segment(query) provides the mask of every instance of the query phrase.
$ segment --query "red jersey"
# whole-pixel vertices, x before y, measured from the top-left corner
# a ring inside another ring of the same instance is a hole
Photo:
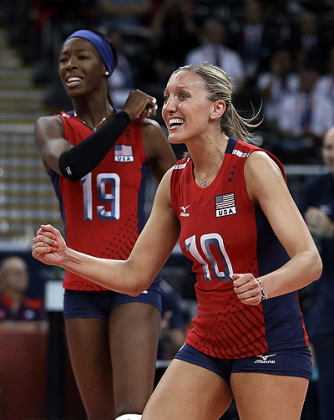
[[[143,145],[141,120],[137,119],[131,122],[100,164],[91,172],[76,182],[71,181],[53,171],[49,172],[60,203],[61,213],[65,224],[66,240],[69,247],[81,252],[98,257],[117,259],[126,259],[130,253],[144,224],[144,201],[145,165],[146,153]],[[64,137],[74,146],[93,133],[71,112],[59,114],[64,126]],[[67,271],[64,280],[65,289],[92,291],[105,289],[81,277]]]
[[[243,305],[234,293],[232,277],[232,273],[252,273],[256,278],[280,267],[288,260],[288,256],[276,237],[261,209],[250,201],[246,189],[244,174],[244,167],[248,157],[253,152],[260,149],[253,145],[230,138],[223,163],[214,181],[204,189],[198,187],[194,180],[192,159],[186,158],[178,162],[173,171],[171,179],[171,196],[173,207],[181,225],[180,244],[183,253],[193,261],[193,270],[196,274],[197,283],[195,287],[198,304],[198,315],[193,321],[194,326],[187,336],[186,343],[200,351],[211,356],[230,359],[248,357],[272,351],[294,347],[305,347],[308,343],[296,293],[292,293],[265,301],[256,306]],[[283,166],[272,156],[283,172]]]

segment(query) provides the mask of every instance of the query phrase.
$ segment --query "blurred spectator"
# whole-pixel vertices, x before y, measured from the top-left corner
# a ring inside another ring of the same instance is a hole
[[[24,54],[31,57],[36,49],[39,51],[39,59],[36,63],[36,67],[33,74],[33,81],[36,83],[44,83],[53,81],[57,73],[58,53],[61,45],[63,41],[70,33],[83,27],[90,29],[98,24],[98,10],[96,6],[96,0],[73,0],[69,2],[68,0],[33,0],[32,8],[29,12],[31,22],[31,26],[35,33],[31,40],[30,44],[26,45]]]
[[[152,63],[148,63],[150,68],[146,69],[144,77],[150,83],[157,83],[162,85],[159,90],[163,91],[165,85],[172,71],[184,64],[184,57],[191,49],[198,45],[197,34],[198,36],[198,29],[192,15],[192,0],[181,1],[177,0],[163,0],[151,22],[152,41],[151,48]]]
[[[257,0],[245,1],[242,12],[242,18],[238,23],[238,27],[233,30],[233,36],[231,35],[232,48],[238,51],[243,61],[247,80],[247,84],[254,84],[256,73],[268,70],[270,54],[274,46],[274,40],[276,35],[271,26],[266,23],[264,17],[261,3]]]
[[[327,62],[326,58],[328,54],[329,46],[329,41],[326,35],[326,31],[320,23],[318,16],[314,13],[306,11],[298,15],[298,21],[297,26],[289,41],[287,46],[296,54],[298,68],[301,69],[306,66],[312,65],[317,67],[320,73],[325,71],[326,62]]]
[[[29,273],[27,264],[21,257],[15,256],[9,256],[2,260],[0,267],[0,283],[1,287],[0,304],[0,328],[16,328],[18,327],[28,329],[47,329],[47,314],[44,308],[42,299],[31,299],[26,297],[25,293],[29,285]]]
[[[109,92],[112,98],[114,105],[119,108],[123,107],[129,95],[130,91],[134,89],[135,85],[134,78],[131,66],[128,60],[124,51],[124,39],[123,34],[119,31],[114,29],[110,29],[107,34],[107,35],[111,42],[117,50],[117,65],[114,71],[111,76],[107,79],[108,87]]]
[[[260,92],[263,101],[264,127],[265,130],[272,131],[277,129],[277,122],[278,116],[281,110],[282,99],[285,94],[295,92],[299,86],[299,77],[294,70],[293,61],[291,52],[287,49],[282,48],[274,52],[271,58],[269,71],[260,73],[257,80],[257,86]]]
[[[8,38],[9,42],[17,47],[24,47],[27,43],[27,39],[30,39],[31,30],[30,13],[31,8],[34,0],[5,0],[0,2],[3,8],[3,12],[0,18],[1,23],[7,24],[11,25],[10,29],[8,33]],[[37,54],[34,52],[31,53],[32,57],[36,58]],[[22,48],[22,53],[24,53],[25,48]]]
[[[102,24],[112,27],[122,32],[135,31],[143,29],[147,25],[143,22],[149,14],[151,9],[151,5],[150,0],[97,0],[99,8],[101,14]]]
[[[301,209],[311,233],[317,244],[323,263],[323,273],[317,284],[316,301],[306,317],[306,326],[314,352],[319,375],[318,382],[319,420],[333,420],[334,406],[333,392],[334,388],[334,361],[331,350],[334,344],[334,218],[334,127],[331,127],[324,136],[322,148],[322,155],[324,163],[328,168],[329,172],[312,179],[307,183]]]
[[[278,16],[280,17],[285,15],[289,20],[289,18],[297,15],[305,10],[298,0],[273,0],[269,2],[266,1],[262,3],[265,8],[267,12],[273,17]]]
[[[278,115],[278,127],[283,138],[279,142],[276,153],[285,164],[292,160],[293,163],[306,163],[305,159],[314,158],[322,137],[328,128],[334,125],[333,105],[327,96],[319,94],[316,87],[319,76],[317,70],[311,67],[307,67],[300,71],[300,85],[298,90],[292,93],[284,94],[281,101],[280,111]]]
[[[273,1],[263,3],[264,12],[266,17],[266,23],[271,29],[273,40],[273,46],[272,51],[278,49],[284,48],[290,50],[292,53],[292,38],[295,34],[297,24],[300,14],[304,12],[305,8],[300,3],[300,1],[294,0],[271,0]]]
[[[3,23],[12,24],[15,20],[15,11],[17,10],[17,6],[20,2],[20,0],[2,0],[0,7],[0,23],[3,24]]]
[[[195,49],[190,51],[185,60],[185,64],[194,64],[206,62],[216,65],[225,71],[229,76],[234,87],[238,91],[242,89],[245,77],[244,67],[240,55],[235,51],[229,48],[224,45],[226,28],[222,22],[213,18],[208,18],[203,23],[201,41],[201,46]]]
[[[329,52],[328,57],[327,64],[328,62],[326,73],[320,76],[317,85],[317,89],[320,94],[328,96],[331,100],[334,106],[334,47],[332,47]]]
[[[301,6],[305,8],[308,11],[310,11],[318,15],[319,18],[325,17],[326,14],[331,13],[333,9],[332,8],[333,3],[331,1],[325,0],[301,0],[300,2]]]

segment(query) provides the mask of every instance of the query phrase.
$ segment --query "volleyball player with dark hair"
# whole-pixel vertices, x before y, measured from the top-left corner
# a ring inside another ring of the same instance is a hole
[[[131,92],[122,110],[115,109],[107,92],[107,79],[112,73],[117,62],[116,51],[102,34],[81,29],[68,37],[61,48],[59,63],[59,75],[65,88],[73,103],[73,110],[54,116],[40,118],[36,123],[35,132],[36,141],[46,170],[50,176],[59,200],[61,213],[65,224],[67,242],[74,248],[96,256],[123,260],[128,257],[144,224],[144,191],[147,165],[158,182],[176,160],[171,147],[157,122],[146,118],[157,109],[154,98],[138,90]],[[79,391],[89,420],[113,420],[118,416],[131,413],[140,417],[154,386],[155,366],[161,318],[161,295],[158,274],[152,285],[136,297],[110,291],[68,271],[64,278],[64,316],[69,353]]]

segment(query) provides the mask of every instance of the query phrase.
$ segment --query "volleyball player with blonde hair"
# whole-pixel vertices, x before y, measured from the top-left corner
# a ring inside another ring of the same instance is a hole
[[[232,103],[232,86],[226,73],[217,67],[205,63],[181,67],[172,74],[166,86],[162,114],[169,132],[169,141],[174,144],[185,143],[189,154],[166,173],[158,188],[151,215],[128,259],[124,261],[98,259],[78,252],[67,247],[59,232],[50,225],[42,225],[33,241],[33,256],[46,264],[56,264],[114,291],[138,295],[149,286],[179,240],[183,253],[193,261],[193,271],[197,274],[196,292],[198,303],[198,316],[193,319],[194,326],[188,334],[184,345],[176,355],[152,395],[143,413],[143,420],[218,420],[229,406],[234,396],[241,420],[298,420],[300,416],[311,373],[311,362],[308,341],[298,303],[297,290],[319,278],[322,268],[321,260],[313,240],[288,190],[282,165],[274,156],[243,140],[247,138],[252,122],[244,120],[236,111]]]

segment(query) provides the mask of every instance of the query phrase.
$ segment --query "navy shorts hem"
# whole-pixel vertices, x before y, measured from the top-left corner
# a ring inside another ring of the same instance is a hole
[[[231,374],[236,372],[241,373],[251,372],[275,375],[301,377],[310,380],[312,373],[312,366],[310,350],[307,347],[303,348],[295,348],[270,352],[252,357],[241,358],[237,359],[222,359],[204,354],[186,343],[176,355],[175,358],[189,363],[194,364],[209,370],[219,375],[229,384]]]
[[[154,283],[146,290],[138,296],[134,297],[128,295],[110,291],[85,291],[65,290],[64,297],[64,309],[63,316],[65,320],[71,318],[109,318],[111,312],[117,307],[123,304],[133,302],[145,303],[157,307],[160,312],[162,312],[162,306],[161,287],[159,283]]]

